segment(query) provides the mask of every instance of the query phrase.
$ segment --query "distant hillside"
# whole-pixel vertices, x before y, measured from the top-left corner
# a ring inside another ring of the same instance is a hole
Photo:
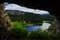
[[[45,14],[40,16],[45,20],[49,20],[53,21],[55,18],[55,16],[49,14]]]
[[[4,11],[11,15],[19,15],[24,14],[24,12],[15,10],[6,10]]]
[[[25,20],[27,21],[31,20],[33,22],[40,22],[44,20],[51,21],[53,21],[55,18],[55,16],[48,14],[43,14],[43,15],[31,13],[25,12],[14,10],[7,10],[4,12],[6,12],[11,15],[11,19],[14,19],[14,17],[16,21],[17,19],[21,20]],[[21,18],[19,18],[19,17],[20,17]]]

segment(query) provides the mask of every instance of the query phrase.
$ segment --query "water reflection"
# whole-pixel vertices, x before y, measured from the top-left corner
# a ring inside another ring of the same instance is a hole
[[[42,30],[46,30],[52,25],[49,23],[44,23],[40,26],[41,25],[30,26],[26,27],[26,31],[30,32],[35,31]]]

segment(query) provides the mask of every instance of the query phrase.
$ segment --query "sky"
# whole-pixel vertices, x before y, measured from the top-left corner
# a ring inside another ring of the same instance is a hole
[[[5,3],[4,2],[5,6],[5,9],[3,10],[16,10],[21,11],[28,12],[36,14],[41,14],[41,15],[45,14],[49,14],[49,12],[44,10],[34,9],[29,8],[22,6],[15,4],[9,3],[11,4]]]

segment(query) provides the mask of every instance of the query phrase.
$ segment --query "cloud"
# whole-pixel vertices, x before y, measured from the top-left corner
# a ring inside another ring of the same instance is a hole
[[[6,5],[4,10],[17,10],[27,12],[38,14],[42,14],[41,15],[45,14],[49,14],[49,12],[48,11],[36,9],[37,10],[29,8],[21,6],[16,4],[14,4],[10,3],[12,4],[4,3],[9,5]]]
[[[41,30],[45,30],[49,28],[51,25],[50,23],[43,23],[43,25],[39,27],[41,27]]]
[[[41,14],[41,15],[45,14],[49,14],[49,12],[48,11],[40,10],[36,9],[33,13],[37,14]]]

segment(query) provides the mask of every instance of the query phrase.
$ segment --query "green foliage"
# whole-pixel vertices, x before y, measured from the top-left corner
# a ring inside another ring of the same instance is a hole
[[[36,31],[35,32],[31,32],[27,33],[29,34],[28,38],[36,39],[34,38],[39,39],[53,39],[53,37],[57,37],[53,35],[56,35],[51,32],[45,32],[47,31],[41,32]]]
[[[24,34],[26,34],[25,37],[26,38],[48,38],[49,39],[54,36],[52,32],[47,32],[45,31],[41,32],[37,31],[33,32],[26,32],[25,27],[24,29],[25,25],[24,27],[21,22],[17,22],[17,21],[11,23],[14,25],[14,30],[13,28],[15,35],[19,35],[24,37],[23,33]]]
[[[27,32],[25,27],[22,22],[22,21],[19,22],[17,21],[13,22],[12,23],[12,24],[14,28],[12,31],[13,31],[12,34],[15,35],[16,35],[15,38],[18,37],[18,39],[22,38],[29,39],[49,39],[47,40],[51,39],[50,40],[58,37],[57,36],[54,32],[41,31],[28,32]]]
[[[28,32],[26,31],[25,26],[23,26],[21,22],[15,21],[16,22],[12,22],[13,27],[12,25],[13,28],[9,33],[11,37],[11,39],[16,39],[14,40],[22,39],[26,40],[24,39],[28,40],[35,39],[37,40],[37,39],[50,40],[57,40],[58,39],[59,40],[60,38],[60,33],[57,34],[53,32],[44,31],[40,31]]]
[[[22,23],[15,21],[16,22],[12,22],[12,24],[14,27],[14,29],[24,31],[25,30],[25,26],[22,25]]]
[[[16,22],[12,22],[12,24],[14,28],[12,29],[13,33],[12,31],[13,36],[20,38],[21,36],[22,38],[25,37],[26,36],[27,32],[26,31],[25,26],[23,26],[21,22],[15,21]],[[24,36],[24,35],[25,35],[25,36]]]

